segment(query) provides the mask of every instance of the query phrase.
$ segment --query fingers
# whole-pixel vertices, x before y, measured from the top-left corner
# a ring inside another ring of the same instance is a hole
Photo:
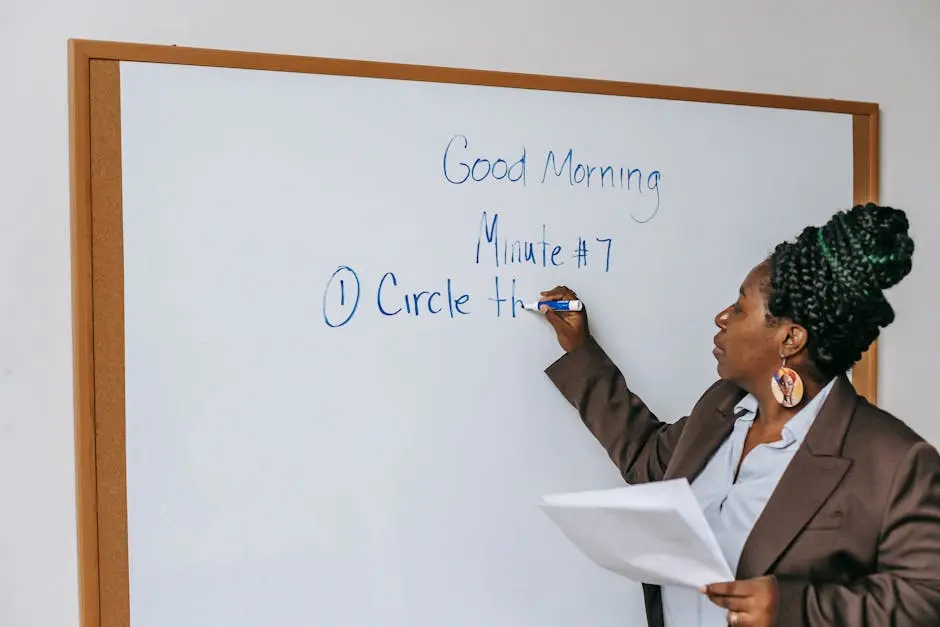
[[[546,319],[556,331],[556,332],[563,333],[568,329],[570,329],[570,325],[557,313],[553,310],[545,306],[540,307],[540,309],[544,314]]]
[[[761,614],[758,605],[758,600],[755,595],[760,589],[751,579],[738,581],[724,582],[704,586],[701,590],[712,603],[728,611],[728,624],[734,627],[749,627],[753,625],[763,624],[757,619]]]
[[[541,292],[541,296],[543,300],[576,300],[577,296],[575,292],[566,286],[557,286],[549,290]]]
[[[753,599],[749,597],[717,596],[708,596],[709,600],[718,606],[730,611],[737,612],[747,612],[753,608]]]
[[[581,312],[558,312],[543,304],[539,309],[544,315],[546,319],[556,331],[563,332],[570,332],[580,327],[577,319]]]
[[[728,625],[731,627],[750,627],[756,624],[752,615],[743,612],[731,611],[728,614]]]
[[[749,596],[754,593],[746,580],[744,581],[735,581],[715,583],[704,586],[701,590],[702,593],[710,596],[735,596],[740,597]]]
[[[734,627],[765,627],[772,624],[776,613],[777,591],[775,578],[771,576],[750,579],[717,583],[703,586],[700,590],[712,603],[728,611],[728,624]]]
[[[557,311],[545,305],[541,305],[539,309],[554,329],[559,343],[566,352],[580,346],[589,335],[585,310],[571,312],[565,311]],[[546,301],[551,300],[574,300],[578,298],[574,291],[564,286],[558,286],[552,289],[541,292],[540,300]]]
[[[702,591],[709,599],[714,604],[730,611],[741,612],[752,609],[754,601],[753,592],[748,585],[746,581],[733,581],[712,584],[703,587]]]

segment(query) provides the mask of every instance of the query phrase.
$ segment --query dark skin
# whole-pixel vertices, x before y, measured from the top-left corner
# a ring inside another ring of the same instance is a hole
[[[765,291],[761,289],[769,280],[769,267],[765,261],[752,269],[741,286],[737,300],[716,315],[715,356],[719,376],[736,384],[758,400],[758,414],[747,435],[740,464],[757,445],[780,441],[785,424],[828,383],[815,381],[807,349],[808,334],[805,328],[787,319],[773,319],[768,315]],[[701,589],[711,601],[729,612],[729,624],[738,627],[771,627],[775,621],[778,599],[777,583],[773,575],[746,580],[715,583]],[[586,312],[556,312],[543,306],[542,311],[555,331],[561,347],[567,352],[577,349],[590,336]],[[804,393],[800,404],[791,408],[782,407],[774,398],[770,383],[773,374],[786,359],[786,365],[798,373],[804,384]],[[541,293],[541,300],[578,299],[577,295],[564,285]]]

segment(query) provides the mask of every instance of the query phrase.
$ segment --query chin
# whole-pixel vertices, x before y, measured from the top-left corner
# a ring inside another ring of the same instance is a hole
[[[737,384],[737,377],[735,377],[733,372],[729,372],[727,368],[724,365],[720,359],[716,366],[716,370],[718,377],[722,380],[731,382]]]
[[[715,355],[715,370],[722,379],[728,379],[726,370],[725,372],[724,362],[721,358],[721,356]]]

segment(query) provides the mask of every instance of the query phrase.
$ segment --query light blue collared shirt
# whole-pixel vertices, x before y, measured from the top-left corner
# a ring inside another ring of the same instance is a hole
[[[736,572],[741,553],[748,536],[792,458],[802,443],[833,385],[834,380],[783,426],[781,440],[756,446],[742,462],[736,483],[734,477],[743,449],[747,434],[757,415],[758,405],[755,397],[747,395],[735,407],[736,418],[731,435],[726,439],[692,483],[691,488],[719,545],[732,573]],[[674,587],[663,587],[662,596],[665,627],[727,627],[727,611],[717,606],[696,590]]]

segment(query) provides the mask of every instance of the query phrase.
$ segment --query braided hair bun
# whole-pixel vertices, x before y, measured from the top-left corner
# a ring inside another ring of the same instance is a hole
[[[845,373],[878,336],[881,329],[894,321],[894,311],[882,292],[900,282],[911,271],[914,243],[908,234],[909,224],[904,211],[870,203],[838,212],[824,225],[806,227],[794,242],[780,243],[771,255],[768,309],[774,318],[788,318],[807,329],[809,357],[823,376],[830,377]]]

